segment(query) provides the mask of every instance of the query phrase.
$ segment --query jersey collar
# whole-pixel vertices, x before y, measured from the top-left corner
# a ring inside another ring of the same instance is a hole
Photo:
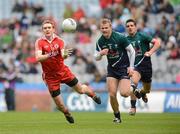
[[[52,37],[53,37],[51,42],[56,38],[57,38],[59,37],[55,34],[53,34]],[[49,39],[48,41],[47,39],[44,34],[41,38],[44,40],[47,40],[49,43]]]

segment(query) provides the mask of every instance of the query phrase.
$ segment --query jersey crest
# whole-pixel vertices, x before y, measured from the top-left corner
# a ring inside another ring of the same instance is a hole
[[[136,56],[141,55],[142,55],[141,44],[140,40],[136,41],[132,41],[131,43],[136,53]]]

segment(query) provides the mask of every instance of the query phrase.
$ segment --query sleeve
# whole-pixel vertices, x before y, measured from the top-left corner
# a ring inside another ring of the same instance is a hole
[[[98,52],[102,50],[99,43],[99,39],[96,43],[96,51],[98,51]]]
[[[130,63],[130,67],[134,67],[135,57],[135,51],[132,45],[131,44],[126,47],[126,48],[129,59]]]
[[[40,39],[37,39],[35,43],[35,49],[36,51],[41,50],[42,52],[42,42],[41,44]]]
[[[94,56],[97,61],[100,60],[101,60],[102,56],[100,54],[101,49],[102,50],[98,42],[99,42],[99,39],[96,43],[96,49],[94,53]]]

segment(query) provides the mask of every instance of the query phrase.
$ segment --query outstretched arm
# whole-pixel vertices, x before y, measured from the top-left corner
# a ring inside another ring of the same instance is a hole
[[[36,41],[35,46],[35,56],[37,61],[40,62],[45,60],[49,58],[50,54],[42,54],[42,51],[40,47],[39,49],[38,42],[39,41]]]
[[[94,56],[97,61],[100,60],[101,60],[101,59],[103,55],[107,55],[109,50],[110,49],[103,49],[99,51],[96,51],[94,55]]]
[[[51,57],[57,56],[59,53],[58,51],[54,51],[47,53],[43,54],[42,52],[42,48],[39,47],[38,42],[39,41],[36,41],[35,46],[35,56],[37,61],[40,62],[45,60]]]
[[[66,59],[73,53],[73,49],[71,48],[65,48],[61,50],[62,57],[65,59]]]

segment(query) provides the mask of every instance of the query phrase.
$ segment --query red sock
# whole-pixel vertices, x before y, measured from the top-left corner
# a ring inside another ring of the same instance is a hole
[[[95,93],[93,92],[89,92],[91,93],[86,93],[90,98],[91,96],[91,98],[95,96]]]
[[[70,115],[69,111],[70,110],[66,109],[62,112],[66,115]]]

